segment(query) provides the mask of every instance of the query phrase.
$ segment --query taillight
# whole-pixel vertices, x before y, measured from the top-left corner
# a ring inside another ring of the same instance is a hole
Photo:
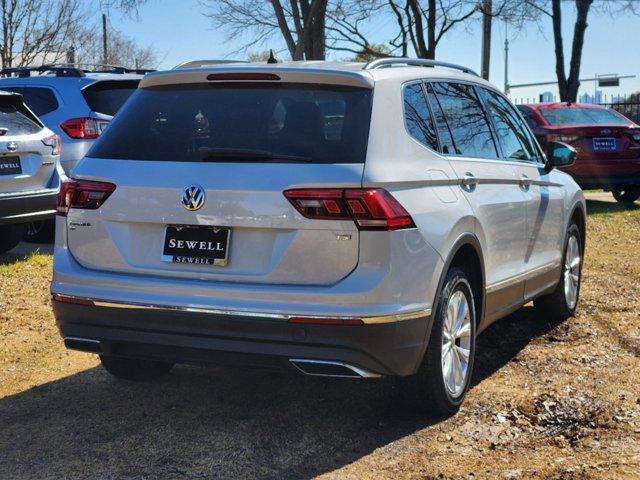
[[[59,155],[61,151],[61,140],[59,136],[57,135],[52,135],[41,140],[43,144],[52,148],[52,155]]]
[[[68,178],[61,183],[60,190],[58,194],[56,210],[58,215],[62,216],[66,216],[70,208],[87,209],[98,209],[106,200],[115,189],[116,185],[106,182],[79,180]]]
[[[69,119],[60,124],[60,126],[69,137],[76,139],[94,139],[101,135],[102,132],[109,122],[108,120],[99,119],[91,117],[81,117]]]
[[[556,141],[556,142],[571,143],[575,142],[580,139],[580,137],[576,135],[572,135],[552,134],[548,134],[547,137],[547,141],[551,142]]]
[[[410,215],[390,193],[383,189],[293,189],[283,192],[286,197],[301,214],[307,218],[316,219],[353,220],[360,230],[393,230],[416,227]]]

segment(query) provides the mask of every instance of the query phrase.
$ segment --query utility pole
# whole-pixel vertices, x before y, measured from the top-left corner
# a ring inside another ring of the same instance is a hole
[[[508,96],[510,88],[508,78],[508,62],[509,46],[508,37],[507,24],[505,20],[505,46],[504,69],[504,94]]]
[[[486,80],[490,79],[489,78],[491,44],[492,14],[492,0],[484,0],[481,9],[483,14],[482,35],[482,47],[481,70],[481,76]]]
[[[107,27],[106,14],[102,13],[102,22],[103,44],[103,63],[105,64],[109,63],[107,61],[108,52],[107,45]]]

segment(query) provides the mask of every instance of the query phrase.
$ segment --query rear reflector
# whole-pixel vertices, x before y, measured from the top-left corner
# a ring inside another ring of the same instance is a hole
[[[58,194],[56,209],[58,215],[62,216],[66,216],[70,208],[85,209],[98,209],[106,200],[116,188],[115,184],[104,182],[81,180],[66,178],[61,184],[60,190]]]
[[[94,305],[94,302],[90,300],[66,295],[57,294],[53,294],[52,297],[53,300],[59,302],[73,304],[92,306]]]
[[[360,230],[395,230],[416,227],[410,215],[394,197],[387,191],[383,189],[293,189],[284,191],[285,196],[302,215],[312,219],[353,220]]]
[[[278,75],[269,73],[247,72],[235,72],[233,73],[220,73],[210,74],[207,76],[207,80],[212,81],[240,81],[244,80],[249,81],[277,81],[281,79]]]
[[[346,325],[351,326],[364,325],[363,320],[358,318],[347,318],[343,319],[339,318],[305,317],[292,317],[289,319],[289,323],[297,324],[312,325]]]
[[[60,126],[65,133],[70,137],[76,139],[95,139],[100,136],[100,135],[109,122],[108,120],[99,119],[91,117],[81,117],[69,119],[60,124]]]

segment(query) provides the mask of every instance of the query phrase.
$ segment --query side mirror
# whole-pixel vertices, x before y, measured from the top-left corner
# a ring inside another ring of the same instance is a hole
[[[571,146],[561,142],[552,141],[547,143],[547,164],[546,168],[547,172],[552,170],[553,168],[558,167],[572,165],[575,161],[577,154],[576,150]]]

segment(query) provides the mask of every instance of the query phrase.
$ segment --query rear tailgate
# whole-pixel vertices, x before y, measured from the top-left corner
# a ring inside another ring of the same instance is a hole
[[[28,110],[24,106],[20,95],[14,94],[0,94],[0,194],[15,194],[46,189],[56,165],[52,153],[53,147],[44,145],[42,140],[44,136],[44,127],[38,119]]]
[[[73,256],[86,268],[157,276],[254,283],[325,285],[335,283],[350,273],[358,263],[358,230],[351,220],[315,220],[303,217],[282,193],[287,189],[304,187],[325,188],[361,187],[371,104],[371,90],[357,87],[295,83],[227,82],[215,84],[198,82],[191,85],[173,84],[140,89],[86,157],[73,171],[76,178],[111,182],[117,187],[98,210],[71,208],[68,214],[68,245]],[[197,262],[199,247],[223,251],[217,262]],[[167,250],[171,239],[174,246],[183,238],[179,253]],[[188,197],[199,188],[205,195]]]

